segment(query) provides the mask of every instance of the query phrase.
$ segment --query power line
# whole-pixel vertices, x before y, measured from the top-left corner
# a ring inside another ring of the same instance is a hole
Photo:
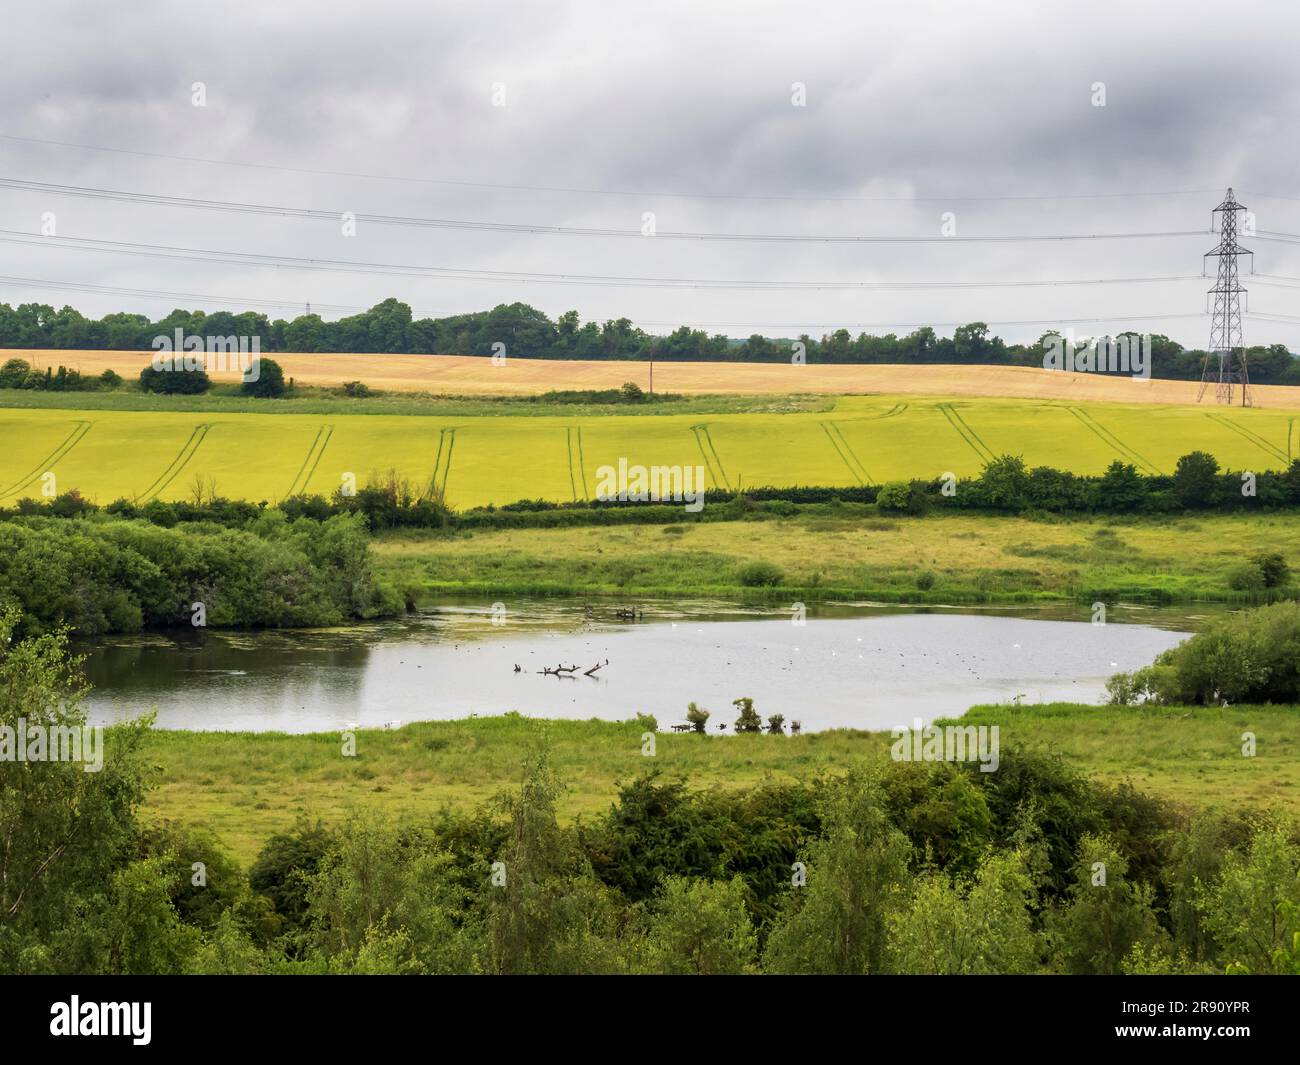
[[[0,285],[18,286],[43,289],[77,291],[98,294],[105,294],[147,299],[188,300],[207,303],[234,304],[250,307],[280,308],[303,307],[306,300],[275,300],[264,298],[224,296],[93,284],[24,277],[0,276]],[[316,303],[316,308],[334,311],[363,311],[369,309],[364,306]]]
[[[67,196],[190,209],[339,222],[346,217],[360,223],[409,227],[540,235],[719,242],[851,244],[849,245],[1060,242],[1205,236],[1204,230],[1078,234],[1038,234],[1007,236],[956,236],[918,237],[854,236],[796,234],[722,233],[695,231],[653,231],[599,227],[559,226],[375,214],[203,199],[0,178],[0,188]]]
[[[1100,199],[1210,194],[1212,189],[1193,189],[1141,192],[1119,192],[1080,194],[1048,194],[973,196],[798,196],[785,195],[708,193],[655,190],[636,190],[499,183],[300,167],[236,160],[229,160],[110,147],[5,134],[0,134],[2,140],[156,159],[310,175],[482,189],[607,196],[644,199],[651,198],[832,203],[862,202],[867,203],[1047,201]]]
[[[1164,275],[1139,277],[1002,281],[883,282],[783,281],[565,274],[363,262],[274,255],[269,253],[236,252],[73,237],[45,237],[22,231],[0,230],[0,242],[74,250],[87,250],[165,258],[172,260],[349,272],[390,276],[435,276],[451,280],[485,280],[574,286],[762,290],[925,290],[929,289],[1055,287],[1178,282],[1203,279],[1201,275]]]

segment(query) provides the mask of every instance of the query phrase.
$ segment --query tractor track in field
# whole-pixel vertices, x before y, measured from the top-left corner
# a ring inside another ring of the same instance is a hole
[[[1066,408],[1087,428],[1122,457],[1132,463],[1145,467],[1149,473],[1158,475],[1162,472],[1153,464],[1134,449],[1123,443],[1114,433],[1098,423],[1089,413],[1075,406],[1070,406]]]
[[[163,490],[169,486],[193,458],[214,423],[201,423],[195,426],[186,442],[171,462],[146,489],[135,497],[136,503],[146,503],[156,498]]]
[[[707,423],[700,423],[690,427],[695,437],[697,445],[703,457],[710,476],[716,484],[721,485],[730,491],[731,485],[726,475],[720,456],[712,439]],[[717,474],[714,473],[714,463],[716,463]],[[712,453],[712,462],[709,458]]]
[[[1206,416],[1216,422],[1230,429],[1261,449],[1272,458],[1278,459],[1284,462],[1290,462],[1289,455],[1252,430],[1239,425],[1223,415],[1206,411]],[[1290,447],[1290,422],[1288,428],[1288,451]]]
[[[49,471],[70,452],[84,437],[93,425],[91,421],[77,420],[72,431],[47,455],[29,472],[8,488],[0,492],[0,498],[7,498],[21,491]]]
[[[953,404],[947,403],[939,403],[938,408],[953,428],[972,449],[985,465],[992,462],[996,457],[979,436],[977,432],[964,420]]]
[[[446,486],[450,470],[457,429],[456,427],[444,427],[439,432],[439,442],[433,471],[425,494],[426,498],[436,495],[441,495],[445,498]],[[438,483],[440,470],[442,478],[442,484]]]
[[[566,427],[566,449],[571,489],[574,502],[590,499],[585,474],[585,459],[582,440],[582,428],[578,426]],[[578,493],[579,484],[581,484],[581,497]],[[575,476],[575,464],[577,471]]]
[[[293,481],[285,498],[290,498],[300,494],[305,494],[308,486],[331,439],[334,429],[333,424],[327,424],[320,427]]]
[[[823,421],[819,423],[835,451],[859,485],[867,485],[875,483],[849,444],[837,423]]]

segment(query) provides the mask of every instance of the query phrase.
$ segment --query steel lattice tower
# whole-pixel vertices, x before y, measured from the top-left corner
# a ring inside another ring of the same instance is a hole
[[[1218,257],[1217,281],[1215,287],[1207,291],[1214,297],[1209,345],[1197,398],[1199,403],[1212,381],[1215,385],[1217,402],[1232,405],[1234,386],[1239,382],[1241,386],[1241,401],[1243,406],[1251,405],[1247,366],[1243,342],[1241,295],[1244,290],[1239,282],[1238,255],[1254,254],[1237,243],[1238,224],[1237,213],[1247,209],[1236,201],[1230,187],[1225,199],[1212,213],[1221,216],[1218,231],[1221,238],[1218,246],[1204,255]]]

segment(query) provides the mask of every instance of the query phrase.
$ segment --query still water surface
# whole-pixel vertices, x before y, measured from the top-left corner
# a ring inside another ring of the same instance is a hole
[[[578,604],[540,601],[514,604],[502,615],[488,606],[447,606],[398,622],[335,629],[239,633],[210,631],[108,638],[86,646],[92,723],[104,723],[156,709],[161,728],[303,732],[508,712],[540,717],[624,719],[651,712],[663,727],[681,720],[691,699],[714,712],[713,723],[734,720],[733,699],[749,695],[762,715],[781,713],[811,731],[841,726],[878,729],[958,713],[979,702],[1100,701],[1106,676],[1149,663],[1159,652],[1180,642],[1196,619],[1133,609],[1112,612],[1109,624],[1092,625],[1084,609],[1064,608],[1031,616],[864,606],[810,606],[805,625],[793,625],[791,611],[708,602],[643,604],[643,619],[623,622],[604,606],[589,617]],[[581,667],[577,676],[554,677],[538,671],[558,665]],[[580,673],[600,663],[592,678]]]

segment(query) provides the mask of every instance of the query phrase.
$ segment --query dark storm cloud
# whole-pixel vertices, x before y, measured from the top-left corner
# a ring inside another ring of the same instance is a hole
[[[201,165],[0,140],[0,175],[41,181],[354,211],[633,228],[652,210],[662,230],[937,235],[942,212],[953,210],[964,235],[1202,229],[1225,184],[1235,183],[1266,229],[1300,232],[1300,203],[1251,195],[1298,196],[1300,77],[1294,72],[1300,14],[1274,3],[1237,3],[1226,45],[1219,7],[1205,3],[796,4],[376,3],[30,5],[6,13],[0,133],[177,155],[476,182],[629,191],[627,196],[474,188]],[[255,218],[0,191],[0,228],[35,231],[44,210],[58,214],[59,234],[297,255],[514,270],[704,277],[875,280],[1039,279],[1196,273],[1208,239],[1061,245],[858,248],[626,241],[366,228],[349,241],[332,224]],[[1202,311],[1204,283],[1065,289],[860,293],[732,292],[556,287],[278,271],[0,245],[0,274],[147,288],[362,305],[396,294],[424,313],[476,308],[521,298],[554,313],[575,305],[585,316],[734,323],[733,335],[772,322],[805,324],[1037,319]],[[71,302],[94,314],[124,305],[121,297],[8,288],[0,298]],[[1260,270],[1300,274],[1289,245],[1260,244]],[[1152,327],[1200,344],[1203,322],[1170,320]],[[1295,314],[1286,289],[1267,289],[1252,304]],[[1206,189],[1203,195],[1014,198]],[[1296,345],[1300,329],[1253,326]],[[206,83],[207,107],[191,107],[192,83]],[[504,83],[507,106],[492,107],[493,83]],[[794,83],[806,86],[807,106],[791,106]],[[1106,107],[1091,106],[1095,82],[1105,83]],[[1029,325],[1002,331],[1018,338],[1042,331]],[[676,191],[706,194],[694,200],[655,195]]]

